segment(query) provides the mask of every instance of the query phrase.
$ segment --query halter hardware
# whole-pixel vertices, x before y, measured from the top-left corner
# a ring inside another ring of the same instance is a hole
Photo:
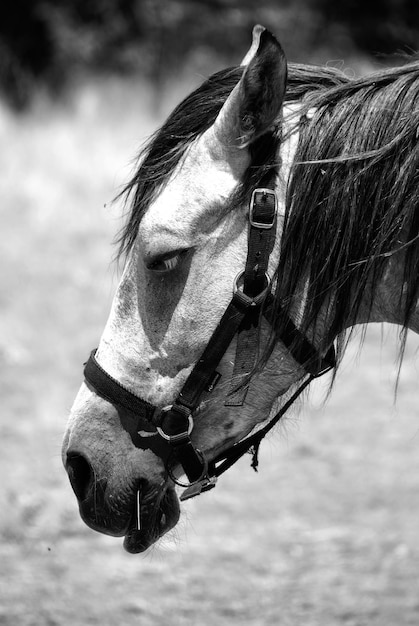
[[[260,292],[254,300],[251,306],[258,306],[263,301],[270,290],[271,286],[271,279],[268,273],[265,272],[266,287]],[[233,295],[240,290],[239,284],[243,279],[245,275],[245,271],[240,271],[237,275],[234,280],[233,285]]]
[[[187,483],[180,480],[175,475],[170,462],[171,456],[166,463],[166,470],[169,476],[174,483],[186,490],[190,488],[204,484],[209,480],[208,471],[208,462],[206,458],[202,452],[196,447],[196,452],[198,456],[201,460],[202,465],[201,470],[201,474],[194,480],[192,480]],[[217,479],[215,478],[214,482],[214,486]]]
[[[274,244],[277,209],[277,198],[274,190],[275,174],[270,171],[266,186],[254,189],[250,199],[249,218],[248,251],[245,268],[234,280],[232,298],[200,358],[197,362],[172,405],[159,409],[133,393],[106,372],[98,362],[93,350],[84,368],[84,377],[99,395],[119,408],[121,424],[130,435],[135,446],[144,449],[149,449],[163,460],[168,476],[177,484],[186,488],[180,500],[186,500],[214,487],[218,478],[247,452],[253,448],[253,466],[256,471],[258,448],[263,438],[274,426],[313,379],[331,370],[336,365],[333,345],[325,357],[321,356],[307,338],[303,336],[291,320],[286,318],[285,330],[280,338],[295,360],[305,368],[309,375],[275,416],[261,429],[232,446],[209,464],[202,452],[192,444],[191,435],[194,426],[193,415],[201,401],[202,393],[211,391],[220,377],[216,369],[235,335],[238,335],[233,380],[239,380],[243,373],[250,373],[255,363],[257,347],[256,340],[261,310],[268,321],[272,321],[272,308],[271,280],[267,272],[269,259]],[[244,402],[248,387],[237,389],[233,383],[225,401],[225,406],[241,406]],[[175,465],[181,465],[189,481],[186,485],[173,474]],[[155,427],[156,431],[141,437],[145,425]],[[297,336],[299,348],[294,347]]]
[[[277,197],[274,190],[266,187],[254,189],[251,196],[249,212],[249,222],[252,227],[262,229],[269,229],[273,228],[277,211]],[[261,195],[264,202],[267,199],[268,195],[274,203],[274,211],[271,219],[269,221],[269,217],[260,217],[260,211],[258,217],[255,219],[256,208],[261,200],[257,197]]]
[[[188,417],[188,425],[187,430],[173,435],[169,435],[164,432],[161,426],[157,426],[156,429],[158,434],[172,445],[175,445],[180,442],[188,438],[192,431],[194,425],[191,413]],[[172,410],[172,405],[164,408],[161,411],[160,417],[171,410]]]

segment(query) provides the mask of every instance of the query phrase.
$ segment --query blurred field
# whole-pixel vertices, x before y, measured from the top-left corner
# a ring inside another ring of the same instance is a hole
[[[318,386],[298,416],[295,412],[262,447],[260,471],[254,475],[245,459],[225,476],[215,491],[184,506],[182,520],[175,532],[146,556],[131,556],[122,551],[121,541],[96,534],[83,525],[60,460],[60,444],[67,414],[81,379],[81,364],[97,341],[105,322],[118,271],[111,261],[111,241],[118,228],[121,209],[110,202],[130,172],[130,160],[140,143],[153,129],[187,84],[157,100],[143,83],[131,84],[115,81],[84,85],[57,108],[39,101],[27,115],[16,117],[0,107],[1,218],[0,359],[1,416],[0,421],[0,624],[17,626],[123,625],[160,626],[209,625],[400,626],[419,625],[419,450],[417,337],[409,340],[396,403],[394,397],[396,370],[395,333],[386,328],[372,328],[359,359],[356,344],[348,353],[331,399],[322,407],[322,389]]]

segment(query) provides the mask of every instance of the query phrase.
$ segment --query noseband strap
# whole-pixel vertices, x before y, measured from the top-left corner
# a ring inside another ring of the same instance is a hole
[[[99,392],[100,396],[111,403],[119,406],[136,415],[139,420],[144,420],[152,423],[154,420],[154,415],[156,411],[156,407],[134,394],[126,387],[116,379],[111,376],[102,367],[96,358],[97,349],[94,349],[84,366],[84,376],[87,382],[91,384],[94,389]]]
[[[122,425],[129,433],[134,444],[140,448],[149,448],[162,458],[170,477],[177,483],[187,487],[181,499],[192,497],[214,486],[216,479],[253,446],[256,455],[260,442],[312,380],[334,367],[335,359],[333,346],[324,358],[300,332],[290,319],[286,317],[285,330],[280,338],[296,360],[304,366],[310,375],[302,384],[279,412],[258,432],[234,445],[208,465],[203,453],[193,445],[191,438],[194,414],[200,402],[203,393],[212,391],[219,377],[216,369],[235,335],[238,334],[236,361],[233,376],[233,383],[237,376],[251,371],[254,365],[256,342],[249,341],[253,348],[242,348],[242,339],[249,330],[256,332],[262,313],[271,324],[278,311],[274,308],[270,282],[267,272],[269,257],[273,247],[276,221],[277,205],[274,189],[275,177],[271,174],[265,187],[254,190],[250,204],[248,254],[244,271],[236,278],[232,298],[206,347],[191,372],[177,397],[171,406],[160,409],[138,396],[105,371],[97,360],[95,349],[91,354],[84,368],[85,379],[101,397],[111,403],[118,409]],[[183,485],[173,473],[180,464],[190,483]],[[226,405],[238,406],[245,400],[242,394],[243,400],[237,403],[226,401]],[[229,394],[234,396],[235,391],[231,389]],[[240,360],[240,372],[236,370]],[[257,464],[255,455],[254,464],[255,469]]]

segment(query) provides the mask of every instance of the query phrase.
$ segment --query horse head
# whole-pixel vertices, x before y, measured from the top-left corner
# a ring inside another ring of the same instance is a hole
[[[281,126],[287,69],[284,53],[275,38],[263,28],[255,27],[252,48],[245,58],[240,78],[211,123],[204,119],[194,138],[186,141],[175,165],[146,197],[134,199],[133,226],[125,268],[95,358],[100,367],[127,389],[159,409],[170,406],[179,393],[218,324],[231,298],[236,278],[245,269],[249,215],[248,179],[252,178],[255,150],[261,137],[276,133]],[[121,422],[130,420],[129,410],[112,402],[86,381],[82,386],[72,409],[63,448],[63,458],[85,522],[96,530],[117,536],[126,535],[126,548],[139,552],[175,525],[180,514],[173,481],[156,447],[155,427],[147,421],[134,426],[142,439],[137,447]],[[233,373],[237,341],[233,338],[217,366],[219,383],[211,393],[204,392],[194,413],[191,441],[209,461],[225,449],[243,438],[260,422],[266,419],[279,392],[289,386],[297,366],[291,357],[282,355],[281,377],[277,376],[273,357],[267,365],[263,376],[256,374],[247,388],[244,406],[230,406],[226,399],[230,387],[243,381]],[[160,145],[171,136],[166,130],[157,135],[148,155],[160,150],[159,160],[164,164],[179,147]],[[273,246],[266,274],[273,274],[278,261],[278,248]],[[182,123],[188,132],[188,119],[203,114],[191,104]],[[136,498],[141,490],[141,534],[131,528],[138,526]],[[275,229],[282,230],[281,205]],[[286,177],[286,157],[278,174]],[[182,105],[174,116],[182,114]]]
[[[251,446],[255,446],[288,406],[282,399],[291,386],[303,378],[298,394],[310,380],[337,365],[333,345],[337,337],[338,360],[346,343],[345,332],[359,322],[390,321],[419,332],[419,222],[416,207],[416,185],[419,160],[417,133],[418,64],[351,81],[336,71],[294,65],[287,79],[287,64],[280,43],[264,28],[255,26],[252,45],[241,66],[214,75],[180,104],[152,139],[127,190],[132,199],[131,211],[120,241],[126,264],[99,346],[85,365],[85,380],[73,405],[63,446],[63,458],[84,521],[95,530],[124,538],[126,550],[140,553],[177,523],[180,509],[175,487],[187,475],[186,497],[213,487],[215,478]],[[282,410],[272,417],[273,406],[280,403]],[[256,434],[249,434],[269,418]]]

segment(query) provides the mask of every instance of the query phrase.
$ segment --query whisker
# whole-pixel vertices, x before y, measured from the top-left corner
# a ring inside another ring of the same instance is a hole
[[[137,491],[137,530],[141,532],[141,499],[142,493],[141,486],[140,486]]]

